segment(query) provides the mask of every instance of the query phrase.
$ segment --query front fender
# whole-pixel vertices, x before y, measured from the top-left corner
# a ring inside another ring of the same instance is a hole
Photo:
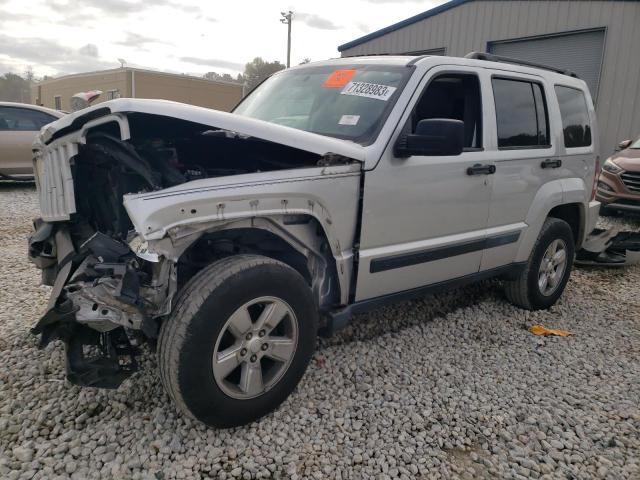
[[[353,247],[358,217],[358,203],[360,183],[360,164],[346,165],[240,175],[230,178],[223,177],[193,181],[170,188],[149,193],[125,195],[123,203],[138,234],[146,241],[176,241],[178,236],[185,236],[189,234],[247,220],[255,222],[259,219],[282,218],[285,225],[287,221],[295,222],[298,215],[313,217],[323,229],[335,260],[338,271],[344,273],[341,283],[345,282],[353,254]]]
[[[136,230],[145,240],[157,240],[166,236],[168,231],[180,226],[195,226],[202,223],[223,222],[248,218],[304,214],[315,218],[326,231],[334,256],[353,246],[358,205],[360,165],[339,166],[242,175],[236,176],[232,179],[223,177],[193,181],[170,188],[148,193],[124,195],[123,203]]]

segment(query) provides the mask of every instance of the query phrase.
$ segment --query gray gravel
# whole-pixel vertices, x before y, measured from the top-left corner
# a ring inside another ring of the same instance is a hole
[[[160,385],[154,355],[149,351],[142,357],[143,369],[115,391],[77,388],[65,381],[63,347],[58,343],[40,351],[28,330],[45,306],[50,289],[39,285],[38,271],[25,261],[25,239],[37,210],[33,188],[0,183],[0,290],[0,479],[165,478],[407,478],[640,478],[640,266],[624,270],[577,269],[560,304],[546,312],[525,312],[506,304],[497,282],[489,282],[422,300],[412,301],[356,318],[353,325],[330,340],[321,340],[311,366],[296,392],[273,414],[251,426],[221,431],[205,428],[177,414]],[[576,335],[566,338],[537,338],[526,330],[534,323],[570,330]]]

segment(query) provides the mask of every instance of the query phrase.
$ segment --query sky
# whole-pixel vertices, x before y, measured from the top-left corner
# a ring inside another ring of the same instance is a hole
[[[444,0],[264,0],[207,1],[186,0],[0,0],[0,74],[11,72],[22,74],[31,67],[36,77],[61,75],[119,67],[119,59],[125,60],[127,66],[202,76],[205,72],[229,73],[234,76],[243,71],[246,63],[259,56],[268,61],[286,62],[287,27],[279,21],[281,11],[293,10],[291,64],[296,65],[306,58],[316,61],[339,56],[337,46],[441,4]]]

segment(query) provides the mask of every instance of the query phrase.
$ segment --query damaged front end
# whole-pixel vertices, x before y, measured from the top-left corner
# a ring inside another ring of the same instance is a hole
[[[116,388],[137,369],[136,356],[138,339],[131,332],[141,332],[147,338],[157,338],[159,324],[156,319],[170,312],[170,301],[176,289],[175,264],[169,261],[150,262],[136,256],[129,246],[99,232],[95,233],[75,251],[68,225],[36,222],[36,232],[29,241],[29,258],[43,269],[43,280],[46,284],[54,276],[53,290],[46,313],[32,329],[32,333],[41,335],[40,346],[44,347],[53,340],[60,340],[65,343],[67,358],[67,377],[76,385],[106,388]]]
[[[604,229],[596,229],[588,236],[583,245],[581,250],[577,253],[575,263],[584,266],[618,267],[634,265],[640,263],[640,232],[622,231],[616,228],[606,230]]]
[[[336,272],[334,254],[342,265],[337,275],[341,284],[350,284],[349,253],[341,254],[339,237],[322,238],[322,228],[331,229],[331,217],[321,204],[307,198],[307,193],[289,197],[281,196],[280,183],[313,177],[306,189],[319,188],[317,179],[334,174],[336,184],[357,188],[363,148],[354,144],[226,113],[164,101],[118,99],[68,115],[45,127],[34,144],[34,169],[42,218],[34,222],[35,231],[29,241],[29,258],[42,272],[42,282],[53,287],[47,311],[31,331],[41,335],[41,347],[57,339],[66,344],[68,378],[74,384],[115,389],[136,370],[137,346],[143,341],[154,340],[179,288],[204,265],[228,255],[258,251],[310,271],[309,281],[323,306],[340,295],[329,272]],[[355,215],[355,206],[341,207],[344,218]],[[341,243],[349,246],[351,237]]]

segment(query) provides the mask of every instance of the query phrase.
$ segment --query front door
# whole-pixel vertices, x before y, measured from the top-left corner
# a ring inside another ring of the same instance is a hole
[[[412,101],[413,106],[408,110],[376,168],[365,173],[364,203],[356,294],[356,301],[408,290],[476,273],[479,269],[485,242],[492,182],[492,159],[483,149],[484,139],[482,98],[487,87],[482,73],[455,66],[441,66],[428,71]],[[411,133],[420,119],[445,118],[462,120],[465,124],[465,151],[457,156],[412,156],[408,158],[396,158],[393,153],[393,145],[398,134]]]

